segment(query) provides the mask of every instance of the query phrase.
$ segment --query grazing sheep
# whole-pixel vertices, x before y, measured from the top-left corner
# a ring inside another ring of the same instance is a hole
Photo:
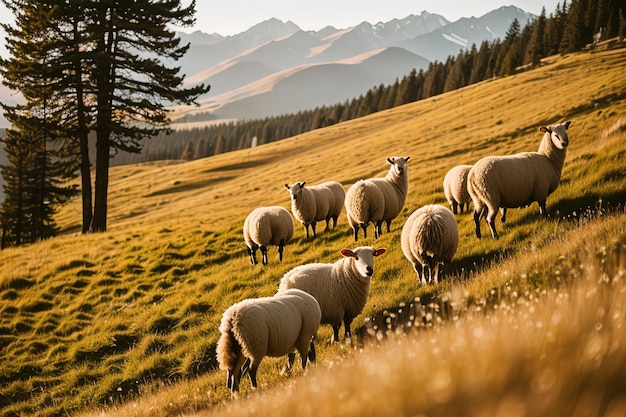
[[[279,293],[290,288],[298,288],[305,291],[315,297],[319,303],[322,313],[321,324],[331,324],[334,330],[333,341],[339,341],[339,330],[343,320],[345,328],[345,338],[351,338],[351,322],[362,310],[369,296],[370,285],[374,270],[374,258],[385,253],[385,248],[376,249],[370,246],[364,246],[353,249],[342,249],[341,253],[344,257],[332,264],[320,263],[305,264],[294,268],[289,271],[282,277],[279,287]]]
[[[344,205],[345,191],[343,187],[339,182],[329,181],[313,186],[309,186],[305,187],[305,182],[298,182],[291,185],[285,184],[285,188],[290,191],[291,201],[291,209],[295,218],[302,223],[306,232],[306,237],[309,238],[309,224],[314,237],[316,233],[316,222],[326,220],[326,230],[329,230],[329,221],[333,219],[333,228],[336,226],[338,218]]]
[[[450,210],[440,205],[427,205],[416,210],[407,219],[403,227],[401,235],[401,244],[404,255],[412,264],[422,285],[430,282],[438,283],[440,267],[451,260],[457,249],[459,238],[458,227],[454,216]],[[428,279],[425,277],[428,270]]]
[[[345,200],[346,213],[348,221],[354,232],[354,240],[358,241],[358,232],[361,227],[363,231],[364,238],[367,238],[367,228],[370,222],[374,224],[374,235],[378,239],[384,212],[384,196],[380,188],[370,181],[364,180],[359,180],[348,189]]]
[[[464,206],[469,210],[469,203],[472,201],[467,188],[467,177],[472,165],[457,165],[449,170],[445,175],[443,183],[444,193],[447,200],[455,215],[457,214],[460,207],[460,213],[464,213]]]
[[[480,218],[485,216],[494,240],[499,238],[495,225],[495,217],[499,208],[504,208],[502,215],[503,222],[506,214],[506,208],[516,208],[529,205],[536,201],[539,205],[540,214],[546,216],[546,198],[558,187],[569,141],[567,131],[572,122],[568,121],[548,127],[543,126],[538,129],[545,134],[537,152],[525,152],[507,156],[491,156],[483,158],[476,163],[468,174],[468,189],[474,205],[474,217],[476,236],[481,238],[480,225]]]
[[[257,388],[256,374],[259,365],[265,356],[277,357],[289,355],[287,370],[290,371],[296,354],[291,354],[296,349],[301,356],[302,368],[306,368],[307,358],[315,364],[315,351],[313,339],[320,324],[321,314],[319,305],[315,298],[301,290],[293,289],[268,297],[244,300],[233,305],[224,312],[219,329],[221,333],[216,350],[216,354],[220,369],[227,371],[227,386],[233,393],[238,391],[241,377],[248,369],[252,387]]]
[[[260,248],[262,255],[262,262],[264,266],[268,263],[267,248],[270,244],[278,246],[279,260],[282,261],[284,247],[287,242],[292,238],[294,229],[292,218],[288,210],[280,206],[258,207],[248,215],[244,222],[243,233],[249,255],[253,265],[257,264],[256,255],[256,251]]]

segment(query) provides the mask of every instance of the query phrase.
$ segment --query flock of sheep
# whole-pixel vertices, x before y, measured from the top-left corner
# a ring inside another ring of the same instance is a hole
[[[330,324],[333,329],[333,341],[339,341],[339,330],[343,321],[346,339],[351,337],[351,322],[363,309],[368,299],[375,258],[385,253],[387,249],[361,246],[353,249],[342,249],[340,259],[333,263],[310,263],[293,268],[282,276],[276,296],[244,300],[228,308],[222,318],[216,354],[221,369],[227,370],[227,386],[233,393],[237,391],[243,375],[248,371],[253,388],[257,386],[256,374],[258,366],[265,356],[288,356],[287,371],[291,370],[297,349],[304,369],[308,361],[315,363],[314,338],[320,324]],[[445,196],[452,210],[437,204],[430,204],[417,209],[408,217],[401,231],[401,248],[406,258],[410,261],[421,284],[438,283],[441,266],[451,261],[459,242],[458,226],[454,215],[473,204],[476,236],[480,238],[480,220],[485,217],[494,239],[498,239],[494,218],[500,209],[504,223],[507,208],[517,208],[538,202],[541,215],[546,215],[546,199],[558,186],[569,140],[566,132],[572,122],[567,122],[538,129],[544,133],[538,152],[526,152],[508,156],[488,156],[471,165],[456,166],[447,173],[443,182]],[[305,187],[305,182],[284,185],[290,194],[292,215],[303,225],[307,238],[316,234],[316,222],[326,221],[326,229],[336,226],[338,217],[344,207],[356,242],[361,229],[366,239],[368,224],[373,223],[376,239],[382,234],[382,224],[386,223],[388,234],[392,222],[403,209],[408,190],[408,157],[391,157],[386,160],[391,165],[385,178],[360,179],[345,191],[340,183],[332,181]],[[281,206],[255,208],[245,220],[243,234],[252,264],[257,264],[256,251],[261,249],[263,265],[268,263],[267,248],[271,245],[277,246],[281,262],[285,244],[293,237],[294,229],[291,213]]]

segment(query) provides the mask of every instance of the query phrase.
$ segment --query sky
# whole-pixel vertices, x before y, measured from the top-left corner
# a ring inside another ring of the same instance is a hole
[[[339,29],[351,27],[366,21],[373,24],[420,13],[424,11],[441,15],[452,23],[462,17],[479,17],[499,7],[513,5],[538,16],[545,5],[547,17],[554,12],[560,0],[482,0],[478,1],[466,0],[316,0],[304,2],[289,0],[234,0],[222,1],[196,0],[196,25],[192,28],[183,28],[182,30],[189,33],[195,30],[223,35],[233,35],[244,31],[256,24],[274,17],[285,22],[290,20],[304,30],[319,30],[329,25]]]
[[[538,16],[545,5],[546,15],[554,12],[560,0],[482,0],[478,1],[466,0],[312,0],[304,2],[289,0],[222,0],[218,1],[204,0],[196,0],[196,23],[194,27],[180,29],[188,33],[198,30],[208,33],[216,33],[224,36],[237,34],[245,31],[256,24],[274,17],[285,22],[290,20],[304,30],[319,30],[329,25],[342,29],[357,25],[364,21],[374,24],[380,22],[384,22],[397,18],[401,19],[411,14],[418,14],[424,11],[440,14],[452,23],[462,17],[481,16],[499,7],[513,5]],[[0,22],[9,22],[10,15],[2,2],[0,2]]]

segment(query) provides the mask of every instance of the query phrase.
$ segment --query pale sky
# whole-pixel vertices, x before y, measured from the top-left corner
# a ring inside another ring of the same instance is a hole
[[[558,3],[562,4],[562,0],[483,0],[479,1],[463,0],[311,0],[304,2],[289,0],[230,0],[224,1],[196,0],[196,25],[192,28],[184,28],[185,33],[200,30],[207,33],[217,33],[224,36],[240,33],[260,22],[275,17],[285,22],[290,20],[304,30],[319,30],[328,25],[341,29],[357,25],[364,21],[371,23],[385,22],[395,18],[403,18],[411,14],[420,14],[423,10],[441,15],[452,23],[462,17],[480,16],[499,7],[513,5],[538,16],[545,5],[547,17],[554,12]],[[11,16],[0,1],[0,22],[8,22]]]
[[[221,35],[233,35],[244,31],[256,24],[273,17],[277,18],[285,22],[290,20],[304,30],[319,30],[328,25],[341,29],[357,25],[364,21],[371,23],[385,22],[395,18],[403,18],[411,14],[418,14],[424,11],[440,14],[452,23],[462,17],[479,17],[499,7],[513,5],[538,16],[545,5],[547,17],[554,12],[560,0],[483,0],[479,1],[465,0],[311,0],[304,2],[289,0],[234,0],[222,1],[196,0],[196,25],[193,29],[185,28],[185,32],[200,30],[207,33],[217,33]]]

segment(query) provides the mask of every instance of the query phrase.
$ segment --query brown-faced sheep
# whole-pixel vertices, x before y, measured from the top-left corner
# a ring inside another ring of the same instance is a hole
[[[499,208],[516,208],[531,205],[534,201],[538,202],[541,215],[546,216],[546,201],[548,196],[558,187],[569,141],[567,130],[572,123],[569,121],[548,127],[543,126],[538,129],[544,133],[541,143],[537,152],[525,152],[507,156],[491,156],[480,159],[472,168],[468,175],[468,190],[473,201],[476,236],[481,238],[480,225],[480,218],[485,217],[494,239],[499,238],[495,225],[495,218]],[[506,211],[504,209],[501,217],[505,217]]]
[[[292,218],[288,210],[281,206],[257,207],[247,216],[244,223],[243,232],[244,238],[251,261],[253,265],[257,264],[256,255],[257,248],[261,250],[263,266],[268,263],[267,249],[269,245],[273,245],[278,246],[279,260],[282,261],[284,247],[287,242],[292,238],[294,229]]]

